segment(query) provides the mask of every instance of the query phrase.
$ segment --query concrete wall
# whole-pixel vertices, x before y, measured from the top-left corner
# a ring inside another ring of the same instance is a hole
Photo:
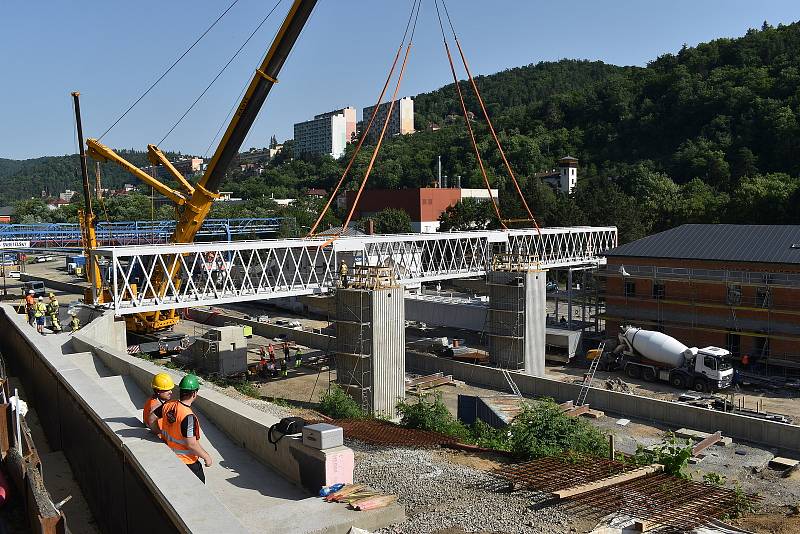
[[[800,453],[800,426],[786,424],[675,403],[628,394],[592,388],[586,398],[593,408],[622,416],[665,424],[677,428],[685,427],[712,433],[718,430],[725,436],[785,450],[796,454]],[[453,375],[455,379],[501,391],[508,391],[508,385],[499,369],[460,362],[408,351],[406,358],[408,369],[425,374],[440,372]],[[539,378],[517,372],[510,373],[522,393],[527,396],[540,397],[550,397],[560,402],[576,399],[581,386],[545,378]]]
[[[335,337],[327,335],[304,330],[298,330],[269,323],[261,323],[255,320],[241,319],[236,317],[213,313],[209,311],[192,308],[191,313],[192,320],[211,326],[222,326],[233,323],[252,326],[254,334],[268,338],[272,338],[283,335],[301,345],[322,350],[333,350]]]
[[[412,321],[420,321],[432,326],[441,326],[458,328],[475,331],[483,331],[486,324],[486,317],[488,308],[485,303],[477,304],[429,300],[408,295],[405,300],[405,311],[406,319]]]
[[[372,404],[374,413],[394,418],[397,414],[395,407],[398,400],[405,400],[405,316],[404,287],[397,287],[370,291],[372,298],[372,363]]]
[[[12,371],[23,382],[29,401],[35,408],[48,441],[53,450],[62,450],[68,460],[100,530],[107,533],[228,532],[244,532],[239,523],[217,500],[202,489],[202,485],[192,473],[179,463],[160,441],[149,433],[130,412],[101,391],[97,383],[72,364],[53,338],[41,338],[11,307],[4,305],[0,307],[4,335],[0,337],[0,347]]]

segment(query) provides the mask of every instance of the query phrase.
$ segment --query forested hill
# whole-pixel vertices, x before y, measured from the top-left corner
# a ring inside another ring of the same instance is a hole
[[[79,155],[65,155],[63,156],[49,156],[24,160],[0,159],[0,205],[5,205],[17,200],[33,197],[39,197],[42,189],[52,196],[56,196],[65,189],[80,190],[81,184]],[[114,189],[120,188],[126,183],[131,183],[136,180],[128,173],[116,165],[101,164],[101,176],[103,187]],[[146,152],[131,150],[121,150],[117,152],[136,165],[143,166],[149,165]],[[90,158],[89,163],[90,177],[94,180],[94,163]],[[167,157],[174,158],[181,155],[177,153],[169,153]]]

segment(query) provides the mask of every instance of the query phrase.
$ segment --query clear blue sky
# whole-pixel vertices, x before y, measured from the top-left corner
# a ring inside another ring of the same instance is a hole
[[[4,1],[0,23],[0,65],[2,93],[0,100],[0,157],[19,159],[76,152],[69,91],[81,90],[85,134],[97,137],[200,33],[229,4],[229,0],[173,0],[158,3],[85,0],[81,2]],[[563,58],[600,60],[617,65],[642,65],[661,54],[720,37],[739,36],[766,20],[774,25],[800,20],[800,3],[796,0],[674,0],[667,2],[632,0],[566,0],[545,2],[532,0],[450,0],[449,7],[474,73],[486,74],[520,65]],[[282,140],[291,136],[293,123],[310,118],[313,114],[349,105],[360,108],[374,103],[400,37],[411,0],[321,0],[243,148],[266,145],[273,132]],[[147,143],[157,142],[269,10],[275,0],[242,0],[181,64],[103,140],[112,147],[145,149]],[[290,2],[286,0],[188,118],[180,125],[162,147],[202,155],[266,49]],[[432,0],[425,0],[402,95],[412,95],[437,88],[449,81],[450,74],[443,53]]]

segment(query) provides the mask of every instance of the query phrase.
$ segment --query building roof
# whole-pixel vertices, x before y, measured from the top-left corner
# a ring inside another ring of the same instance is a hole
[[[0,206],[0,216],[10,216],[14,214],[15,206],[13,205],[9,205],[7,206]]]
[[[743,225],[721,224],[685,224],[617,247],[606,252],[606,257],[635,257],[766,263],[800,264],[800,225]]]

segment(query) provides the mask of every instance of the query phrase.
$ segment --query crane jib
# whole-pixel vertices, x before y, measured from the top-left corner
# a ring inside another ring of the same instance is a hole
[[[289,54],[316,5],[317,0],[296,0],[276,37],[261,66],[256,69],[253,79],[228,127],[200,184],[209,191],[216,192],[223,181],[228,168],[240,149],[271,89],[278,79],[278,75]]]

